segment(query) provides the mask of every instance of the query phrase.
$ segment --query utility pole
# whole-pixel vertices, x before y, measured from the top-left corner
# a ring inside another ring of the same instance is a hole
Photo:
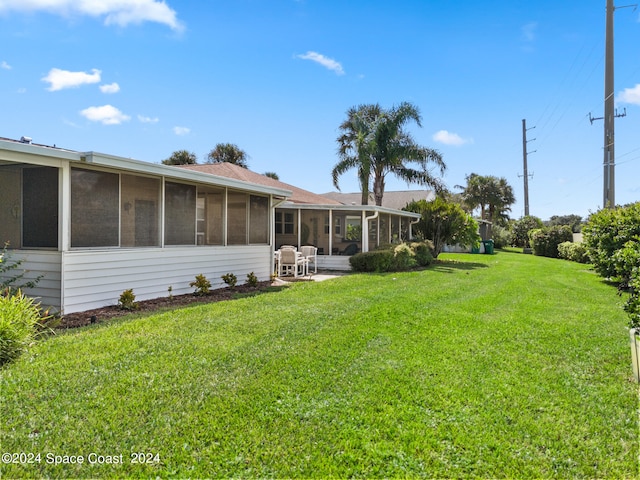
[[[527,145],[528,141],[526,135],[527,130],[526,125],[526,119],[523,119],[522,122],[523,161],[523,166],[524,188],[525,216],[529,216],[529,205],[528,182],[529,176],[533,177],[533,174],[529,175],[528,172],[528,168],[527,159],[528,153],[533,153],[536,151],[527,152]],[[529,130],[535,128],[535,126],[529,129]],[[533,139],[529,141],[536,140]]]
[[[594,120],[604,120],[604,156],[603,165],[604,169],[603,176],[603,208],[615,208],[615,117],[626,117],[626,107],[620,115],[615,107],[614,98],[614,12],[616,8],[613,3],[613,0],[606,0],[605,50],[605,68],[604,91],[604,117],[593,118],[589,113],[590,122],[593,123]],[[628,5],[620,8],[624,8],[637,5]]]

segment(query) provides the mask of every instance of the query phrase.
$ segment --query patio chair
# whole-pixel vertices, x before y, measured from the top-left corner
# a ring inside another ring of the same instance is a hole
[[[317,273],[317,260],[318,248],[313,246],[302,246],[301,251],[302,255],[307,259],[308,263],[313,263],[314,267],[314,273]]]
[[[288,275],[292,275],[297,278],[301,272],[303,276],[308,274],[308,261],[301,253],[291,249],[280,249],[280,258],[278,270],[278,274],[280,277]]]

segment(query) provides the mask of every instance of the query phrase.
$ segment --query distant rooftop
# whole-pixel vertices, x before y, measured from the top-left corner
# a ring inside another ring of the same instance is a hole
[[[382,202],[383,207],[399,210],[403,209],[409,203],[413,201],[418,201],[423,199],[429,201],[435,199],[435,193],[430,190],[407,190],[403,191],[385,191]],[[321,195],[324,197],[341,203],[345,205],[361,205],[362,194],[360,192],[354,193],[329,192]],[[371,192],[369,195],[369,205],[375,205],[375,200]]]

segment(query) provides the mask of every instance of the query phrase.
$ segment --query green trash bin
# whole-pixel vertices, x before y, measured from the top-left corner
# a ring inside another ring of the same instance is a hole
[[[485,252],[485,254],[494,254],[494,242],[492,239],[488,239],[490,240],[483,241]]]

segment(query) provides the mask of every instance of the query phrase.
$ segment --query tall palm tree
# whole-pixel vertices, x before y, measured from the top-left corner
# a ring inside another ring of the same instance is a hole
[[[248,164],[247,161],[249,157],[246,152],[240,149],[237,145],[229,143],[218,143],[213,150],[211,150],[207,156],[207,163],[219,163],[226,162],[235,164],[244,168],[248,168]]]
[[[353,168],[358,168],[358,177],[362,193],[361,200],[362,205],[368,205],[369,199],[371,169],[373,158],[370,141],[371,127],[376,119],[383,113],[379,103],[371,105],[361,105],[350,108],[347,112],[347,118],[338,128],[343,132],[338,138],[338,155],[340,160],[334,167],[332,171],[332,178],[335,187],[340,190],[338,178],[344,173]]]
[[[334,184],[339,190],[338,177],[351,168],[357,168],[362,191],[362,204],[368,204],[369,186],[371,180],[376,205],[381,206],[384,193],[386,175],[391,173],[404,181],[434,187],[438,192],[444,189],[440,179],[434,176],[429,169],[429,164],[434,163],[442,175],[446,167],[438,151],[417,144],[409,133],[404,130],[405,126],[412,121],[421,127],[421,117],[418,108],[406,101],[386,111],[377,104],[354,107],[347,112],[347,120],[339,127],[344,133],[338,138],[340,162],[333,167],[332,174]],[[407,163],[416,163],[418,168],[411,168]]]
[[[457,185],[456,188],[462,189],[462,194],[463,203],[469,211],[480,208],[480,218],[498,224],[504,223],[508,218],[508,214],[511,210],[511,206],[515,201],[515,196],[512,188],[505,178],[500,178],[493,176],[484,176],[473,173],[466,176],[467,186],[461,186]]]

